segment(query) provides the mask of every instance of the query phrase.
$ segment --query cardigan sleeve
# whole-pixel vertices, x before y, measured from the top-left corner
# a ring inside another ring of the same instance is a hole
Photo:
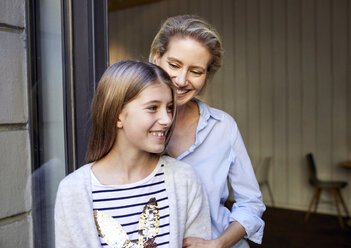
[[[55,207],[55,247],[60,248],[68,247],[71,244],[69,230],[67,227],[67,223],[66,222],[67,218],[65,215],[65,209],[63,206],[63,194],[59,186],[59,189],[57,193]]]
[[[64,178],[60,183],[57,194],[55,206],[55,243],[58,248],[64,247],[77,248],[83,247],[88,248],[93,248],[100,247],[100,242],[94,220],[91,193],[90,168],[89,164],[82,167]]]
[[[207,195],[202,183],[191,167],[189,166],[191,170],[191,176],[193,176],[189,179],[188,194],[188,208],[185,234],[184,237],[197,237],[207,239],[211,239],[211,226],[210,213],[208,203]]]
[[[167,156],[161,156],[165,163],[165,180],[170,207],[170,227],[171,237],[170,247],[181,247],[183,239],[187,237],[197,237],[207,239],[211,239],[211,223],[207,196],[200,180],[194,170],[190,165]]]

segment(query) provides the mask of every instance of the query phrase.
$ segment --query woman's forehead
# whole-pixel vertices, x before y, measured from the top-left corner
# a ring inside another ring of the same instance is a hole
[[[171,39],[169,43],[166,52],[162,55],[172,59],[179,60],[184,63],[185,62],[191,64],[195,66],[207,67],[208,64],[212,57],[207,47],[200,42],[193,38],[187,37],[180,37],[176,36]]]

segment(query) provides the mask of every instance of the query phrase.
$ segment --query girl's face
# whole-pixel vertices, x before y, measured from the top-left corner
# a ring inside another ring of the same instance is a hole
[[[176,86],[177,94],[177,105],[181,106],[185,104],[198,94],[203,87],[205,83],[207,75],[207,69],[212,57],[210,53],[206,47],[196,40],[191,38],[173,37],[169,42],[167,51],[161,56],[163,57],[157,56],[156,60],[156,64],[163,68],[170,76],[174,85]]]
[[[173,101],[171,90],[166,84],[157,81],[148,86],[140,92],[138,96],[130,102],[124,106],[117,122],[117,126],[119,129],[117,137],[118,144],[126,146],[135,149],[152,153],[159,153],[164,150],[165,146],[166,135],[172,123]]]

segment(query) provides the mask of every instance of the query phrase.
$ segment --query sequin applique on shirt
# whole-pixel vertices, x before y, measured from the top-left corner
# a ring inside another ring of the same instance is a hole
[[[96,210],[94,212],[94,216],[95,222],[98,232],[101,237],[110,247],[117,248],[153,248],[158,246],[154,241],[159,231],[160,216],[157,202],[155,198],[151,198],[144,207],[143,211],[140,217],[138,227],[138,240],[130,240],[127,234],[123,229],[123,228],[116,220],[100,211]]]

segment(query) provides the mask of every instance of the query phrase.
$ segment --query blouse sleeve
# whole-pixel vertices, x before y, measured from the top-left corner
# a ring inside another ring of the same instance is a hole
[[[232,145],[230,158],[232,162],[229,171],[228,179],[233,190],[235,203],[233,205],[231,210],[230,221],[238,221],[245,229],[247,235],[245,237],[256,243],[260,244],[262,241],[264,226],[264,221],[260,218],[265,210],[265,206],[262,200],[262,195],[254,173],[252,165],[237,125],[233,119],[234,125],[232,139]]]

